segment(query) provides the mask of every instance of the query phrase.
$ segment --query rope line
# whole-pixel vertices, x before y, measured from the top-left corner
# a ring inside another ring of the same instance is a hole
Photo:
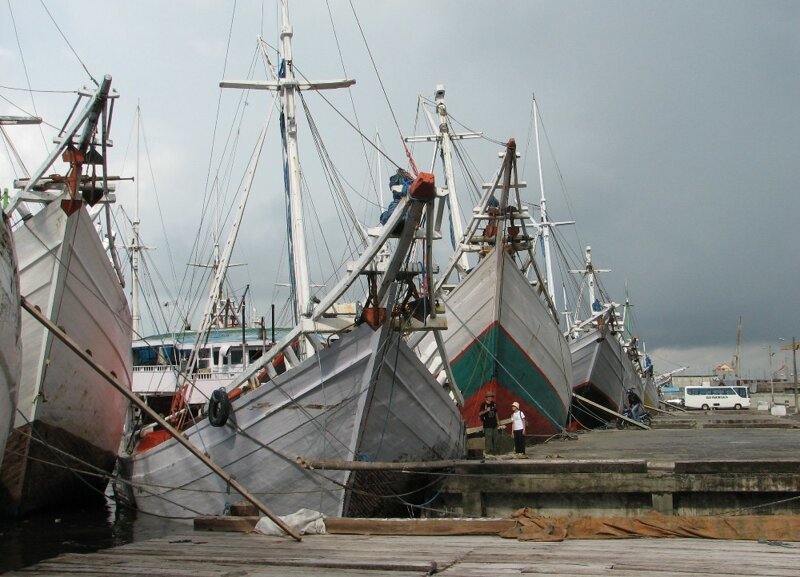
[[[63,39],[86,73],[94,84],[99,87],[99,83],[97,81],[92,75],[85,64],[76,51],[63,32],[45,4],[44,0],[40,0],[40,3],[57,30],[61,35]]]
[[[379,72],[371,50],[366,38],[364,31],[354,7],[352,0],[349,0],[349,4],[362,38],[363,42],[382,92],[388,107],[407,157],[410,166],[415,176],[419,174],[411,154],[407,146],[394,111],[385,88],[382,78]]]

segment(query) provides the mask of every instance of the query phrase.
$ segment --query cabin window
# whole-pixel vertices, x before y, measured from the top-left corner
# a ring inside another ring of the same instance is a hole
[[[238,365],[242,364],[242,359],[243,357],[241,348],[231,348],[229,351],[229,358],[228,362],[232,365]]]
[[[210,359],[211,355],[211,351],[208,349],[201,349],[199,352],[197,366],[200,371],[209,371],[211,367],[211,361]]]
[[[139,348],[134,348],[132,352],[133,355],[132,362],[134,366],[153,366],[157,364],[158,358],[158,351],[156,347],[141,347]]]
[[[158,364],[165,365],[177,365],[178,361],[176,348],[171,345],[166,346],[159,347],[159,353]]]

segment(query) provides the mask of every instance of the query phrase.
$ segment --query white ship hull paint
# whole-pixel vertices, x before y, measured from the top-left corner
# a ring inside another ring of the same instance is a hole
[[[447,459],[463,455],[463,426],[457,406],[395,332],[383,329],[376,332],[363,324],[315,356],[233,401],[233,415],[224,427],[212,427],[206,418],[185,431],[188,439],[278,515],[290,514],[303,507],[318,510],[329,516],[340,516],[356,509],[359,496],[343,490],[351,474],[345,471],[308,471],[297,464],[295,458],[345,460],[399,461]],[[172,438],[152,448],[123,458],[122,468],[138,510],[173,517],[190,517],[201,514],[222,514],[228,505],[243,499]]]
[[[17,404],[18,385],[20,372],[20,356],[21,352],[20,335],[21,317],[18,272],[15,248],[9,221],[3,213],[0,217],[0,466],[1,468],[8,435],[12,427]]]
[[[111,472],[122,434],[127,405],[126,399],[31,316],[25,315],[22,324],[22,364],[18,408],[12,435],[14,446],[13,463],[8,450],[0,481],[0,489],[6,493],[5,507],[18,514],[61,500],[66,492],[86,492],[88,487],[103,488],[106,481],[102,475]],[[14,231],[19,258],[20,289],[23,296],[90,353],[100,366],[113,373],[124,386],[131,387],[131,319],[126,297],[90,217],[84,208],[68,217],[54,201]],[[95,473],[77,476],[74,471]]]
[[[620,412],[624,406],[626,390],[633,387],[641,396],[641,386],[634,367],[622,345],[613,335],[608,334],[602,335],[597,328],[582,335],[570,343],[573,369],[573,390],[578,394],[605,406],[613,411]],[[599,409],[584,405],[578,401],[572,404],[574,416],[582,426],[594,426],[613,419],[613,415],[603,412]]]

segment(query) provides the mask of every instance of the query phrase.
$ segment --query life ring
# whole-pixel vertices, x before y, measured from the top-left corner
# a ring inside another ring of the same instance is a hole
[[[232,406],[227,394],[223,387],[213,391],[209,400],[208,417],[211,425],[217,427],[223,427],[227,422],[229,416],[232,410]]]

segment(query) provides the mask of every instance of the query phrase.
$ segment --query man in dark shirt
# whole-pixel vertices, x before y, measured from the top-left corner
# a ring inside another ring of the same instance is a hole
[[[479,415],[482,421],[484,430],[485,446],[484,455],[492,455],[496,454],[496,443],[498,432],[497,410],[494,400],[494,392],[488,391],[484,402],[480,405]]]
[[[641,414],[642,406],[642,402],[640,398],[636,393],[633,388],[629,388],[627,394],[627,401],[628,407],[631,411],[632,419],[639,420]]]

